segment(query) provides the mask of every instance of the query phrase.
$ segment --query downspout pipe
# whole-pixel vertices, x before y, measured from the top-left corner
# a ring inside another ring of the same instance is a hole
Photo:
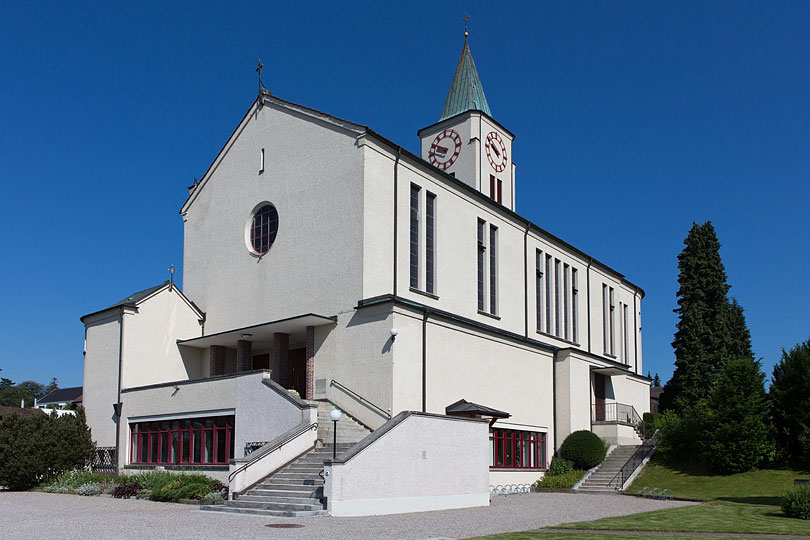
[[[634,335],[634,348],[635,370],[636,374],[639,374],[638,365],[638,331],[637,314],[638,310],[637,307],[638,287],[634,291],[634,325],[633,329]]]
[[[427,343],[426,336],[427,322],[430,312],[426,307],[423,311],[422,326],[422,412],[427,412],[426,407],[426,380],[427,382],[426,369],[427,365],[426,360]]]
[[[121,402],[122,374],[123,344],[124,346],[124,319],[125,309],[121,305],[119,316],[119,343],[118,366],[117,396],[114,408],[116,415],[116,439],[115,443],[116,453],[116,469],[120,461],[120,433],[121,411],[122,407]]]

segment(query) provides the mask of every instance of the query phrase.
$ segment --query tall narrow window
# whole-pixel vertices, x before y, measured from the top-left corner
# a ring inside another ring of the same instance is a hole
[[[577,343],[579,342],[577,321],[578,317],[577,307],[578,297],[578,288],[577,269],[572,267],[571,272],[572,286],[571,290],[572,300],[571,306],[572,334],[572,338],[573,342]]]
[[[564,282],[564,287],[563,291],[564,303],[563,309],[564,317],[564,339],[569,340],[570,336],[569,331],[569,317],[570,301],[569,276],[570,268],[568,264],[564,264],[563,270]]]
[[[419,282],[419,203],[420,187],[411,183],[410,202],[410,286],[414,288],[418,288]]]
[[[536,298],[536,325],[537,331],[543,331],[542,321],[543,305],[543,258],[541,250],[536,250],[536,292],[535,290]]]
[[[496,180],[494,176],[495,175],[490,175],[490,198],[494,200],[495,200],[496,196]]]
[[[265,168],[265,150],[263,147],[260,152],[260,160],[259,173],[260,173],[264,172]]]
[[[609,289],[610,315],[610,354],[615,356],[615,311],[614,294],[614,290],[611,286]]]
[[[435,215],[436,195],[427,191],[426,196],[426,210],[425,223],[426,227],[425,242],[425,291],[432,294],[435,293]]]
[[[489,312],[494,315],[497,313],[497,232],[498,228],[490,224],[490,241],[489,250],[490,272],[490,289],[489,293],[490,301]]]
[[[629,332],[628,309],[628,305],[624,303],[623,308],[623,351],[624,363],[629,365]]]
[[[485,253],[486,249],[485,242],[485,222],[479,218],[477,228],[477,239],[478,243],[477,247],[478,295],[478,311],[484,311],[485,303]]]
[[[497,202],[502,204],[502,180],[498,178],[497,183]]]
[[[608,303],[608,286],[603,283],[602,291],[603,325],[603,350],[604,354],[609,354],[608,339],[608,322],[609,318]]]
[[[560,275],[560,260],[555,258],[555,268],[554,272],[555,286],[555,336],[560,337],[561,334],[560,329],[561,316],[560,315],[560,286],[561,282]]]
[[[545,269],[546,282],[545,293],[546,312],[545,325],[547,334],[551,334],[551,321],[552,317],[551,304],[551,277],[552,279],[551,270],[551,266],[552,256],[547,254],[546,256]]]

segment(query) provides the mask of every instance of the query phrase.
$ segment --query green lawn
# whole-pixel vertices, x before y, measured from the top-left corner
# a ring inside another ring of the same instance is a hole
[[[793,487],[794,478],[810,478],[810,474],[789,470],[762,470],[723,476],[709,474],[700,469],[692,467],[671,467],[660,464],[653,460],[645,468],[643,472],[626,491],[630,493],[636,493],[644,487],[667,489],[672,490],[672,496],[709,501],[723,501],[737,503],[779,505],[779,500],[786,491]]]
[[[791,470],[764,470],[725,476],[709,474],[699,469],[687,467],[669,467],[652,461],[627,492],[635,493],[643,487],[671,489],[675,497],[707,501],[699,505],[663,510],[586,522],[569,523],[554,528],[601,530],[605,533],[547,533],[539,532],[511,533],[486,537],[501,540],[593,540],[607,537],[607,540],[639,540],[639,535],[615,534],[606,531],[646,531],[698,533],[777,534],[810,536],[810,521],[786,517],[780,509],[780,497],[792,487],[794,478],[809,478],[810,474]],[[656,536],[656,539],[671,539],[675,537]],[[694,538],[680,536],[679,540]]]
[[[479,539],[496,540],[595,540],[599,539],[610,540],[640,540],[644,538],[650,538],[637,535],[601,533],[600,534],[578,533],[564,533],[522,532],[520,533],[507,533],[484,537],[476,537]],[[705,540],[705,536],[665,536],[655,536],[653,540]],[[724,537],[723,540],[742,540],[741,537]],[[744,540],[752,540],[748,538]]]

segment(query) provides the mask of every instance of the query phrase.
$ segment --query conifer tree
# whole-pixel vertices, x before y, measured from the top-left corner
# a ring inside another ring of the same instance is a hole
[[[672,344],[675,350],[675,370],[662,395],[662,408],[682,413],[686,411],[699,400],[708,397],[711,387],[728,355],[731,342],[732,312],[737,313],[729,304],[727,293],[729,289],[723,264],[719,252],[720,244],[710,221],[703,224],[694,223],[684,242],[685,247],[678,257],[678,308],[674,310],[679,316],[675,337]]]
[[[728,473],[744,472],[754,468],[773,454],[773,446],[766,418],[768,410],[768,403],[764,386],[765,376],[761,370],[761,364],[751,357],[740,356],[726,361],[721,370],[707,400],[708,414],[704,422],[702,433],[704,460],[715,472]]]
[[[777,445],[784,458],[795,465],[810,469],[810,339],[802,343],[798,344],[787,352],[783,350],[781,360],[774,366],[770,396],[773,402],[772,413]]]

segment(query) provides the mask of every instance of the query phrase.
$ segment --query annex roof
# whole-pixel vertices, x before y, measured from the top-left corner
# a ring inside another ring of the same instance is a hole
[[[490,108],[486,99],[481,82],[474,63],[466,37],[464,44],[439,121],[449,118],[469,110],[479,110],[491,116]]]
[[[313,326],[334,325],[337,317],[328,317],[311,313],[283,319],[230,330],[204,336],[183,340],[178,340],[177,344],[197,348],[205,348],[213,345],[234,346],[238,340],[250,340],[255,348],[272,347],[275,333],[282,333],[289,334],[292,341],[305,339],[306,326]]]
[[[190,308],[195,311],[200,318],[204,317],[203,313],[192,301],[187,298],[177,286],[171,280],[167,280],[160,284],[131,294],[119,301],[105,308],[82,316],[80,320],[84,322],[86,318],[115,308],[124,307],[136,308],[138,304],[164,289],[169,288],[177,293]]]
[[[475,403],[469,402],[466,400],[462,399],[446,407],[445,414],[450,415],[473,415],[486,416],[496,418],[510,418],[512,414]]]
[[[69,388],[58,388],[50,392],[37,401],[37,405],[46,405],[60,403],[72,402],[82,397],[83,391],[83,387],[71,387]]]

